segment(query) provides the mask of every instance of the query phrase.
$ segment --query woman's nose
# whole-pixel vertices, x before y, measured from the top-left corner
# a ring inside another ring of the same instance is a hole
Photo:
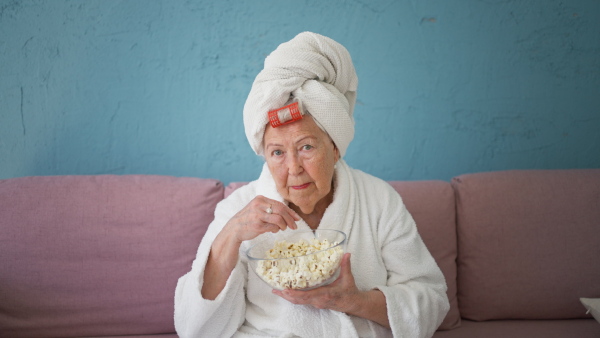
[[[303,168],[301,162],[298,155],[294,153],[294,155],[288,157],[287,165],[288,167],[288,173],[295,176],[300,174],[301,172],[302,174]]]

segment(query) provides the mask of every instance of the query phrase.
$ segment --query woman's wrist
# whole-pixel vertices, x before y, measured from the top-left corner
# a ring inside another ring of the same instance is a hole
[[[210,259],[212,259],[214,263],[217,263],[221,270],[228,275],[229,275],[237,263],[239,258],[239,249],[241,244],[234,232],[229,229],[225,228],[216,237],[211,247]]]
[[[204,272],[203,283],[201,293],[204,298],[214,300],[223,289],[232,272],[236,265],[239,258],[239,248],[241,244],[232,232],[224,229],[216,237],[212,244]]]
[[[385,327],[390,327],[389,320],[387,316],[387,310],[385,296],[380,290],[375,289],[367,291],[360,291],[351,299],[349,309],[350,310],[345,313],[374,321]]]
[[[363,313],[369,303],[368,298],[369,300],[368,291],[359,291],[353,295],[348,301],[348,307],[347,311],[344,311],[345,313],[359,317],[364,317]]]

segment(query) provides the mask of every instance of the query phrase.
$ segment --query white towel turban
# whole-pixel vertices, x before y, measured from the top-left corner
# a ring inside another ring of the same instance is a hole
[[[327,37],[309,32],[302,32],[291,40],[282,44],[265,59],[264,68],[256,77],[244,107],[244,120],[245,132],[252,149],[259,155],[263,155],[263,137],[266,125],[269,121],[267,112],[282,107],[292,98],[297,99],[304,110],[309,112],[316,121],[330,136],[338,148],[343,158],[348,146],[354,136],[354,120],[353,116],[358,80],[350,55],[342,45]]]

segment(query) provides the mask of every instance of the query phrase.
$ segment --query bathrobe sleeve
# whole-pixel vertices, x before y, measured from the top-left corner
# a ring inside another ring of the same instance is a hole
[[[215,212],[215,216],[200,244],[196,258],[193,263],[191,271],[179,279],[175,291],[175,310],[174,314],[175,326],[178,335],[183,338],[190,337],[231,337],[243,323],[245,319],[246,303],[245,290],[247,278],[247,270],[243,263],[239,260],[226,283],[225,287],[215,300],[208,300],[203,298],[200,291],[202,287],[204,278],[204,270],[210,251],[211,246],[217,235],[232,216],[247,205],[239,192],[218,203]]]
[[[379,201],[381,216],[379,223],[378,235],[381,249],[382,258],[388,272],[387,284],[376,287],[385,294],[389,321],[394,337],[431,337],[441,323],[449,309],[449,303],[446,293],[446,285],[444,276],[423,242],[417,230],[415,222],[403,203],[397,192],[390,186],[384,182],[385,187],[380,187],[379,196],[386,196]],[[388,191],[382,195],[381,191]]]

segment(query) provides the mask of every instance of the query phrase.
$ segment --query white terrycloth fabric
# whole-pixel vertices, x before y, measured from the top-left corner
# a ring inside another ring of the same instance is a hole
[[[266,58],[263,69],[256,77],[244,107],[244,122],[246,135],[252,148],[257,154],[262,155],[263,149],[262,143],[265,127],[268,122],[268,112],[283,106],[293,97],[299,100],[302,107],[312,115],[317,122],[330,135],[343,157],[349,144],[354,136],[354,120],[353,116],[358,80],[350,55],[342,45],[331,39],[315,33],[305,32],[282,44]]]
[[[430,337],[442,321],[449,308],[444,277],[420,238],[413,220],[395,190],[385,182],[360,171],[349,168],[341,159],[336,167],[334,200],[325,212],[319,228],[337,229],[348,233],[347,250],[352,253],[351,264],[357,286],[362,290],[380,289],[385,295],[391,331],[371,321],[330,310],[320,310],[309,306],[295,305],[271,293],[271,288],[248,269],[245,251],[253,241],[244,242],[240,251],[240,259],[224,289],[214,301],[203,299],[200,293],[203,281],[203,272],[213,240],[229,219],[258,194],[283,202],[276,189],[272,176],[265,164],[259,179],[237,190],[217,206],[215,217],[200,245],[191,271],[179,279],[175,295],[175,326],[180,337],[339,337],[390,337]],[[298,229],[310,229],[304,221],[298,221]]]

